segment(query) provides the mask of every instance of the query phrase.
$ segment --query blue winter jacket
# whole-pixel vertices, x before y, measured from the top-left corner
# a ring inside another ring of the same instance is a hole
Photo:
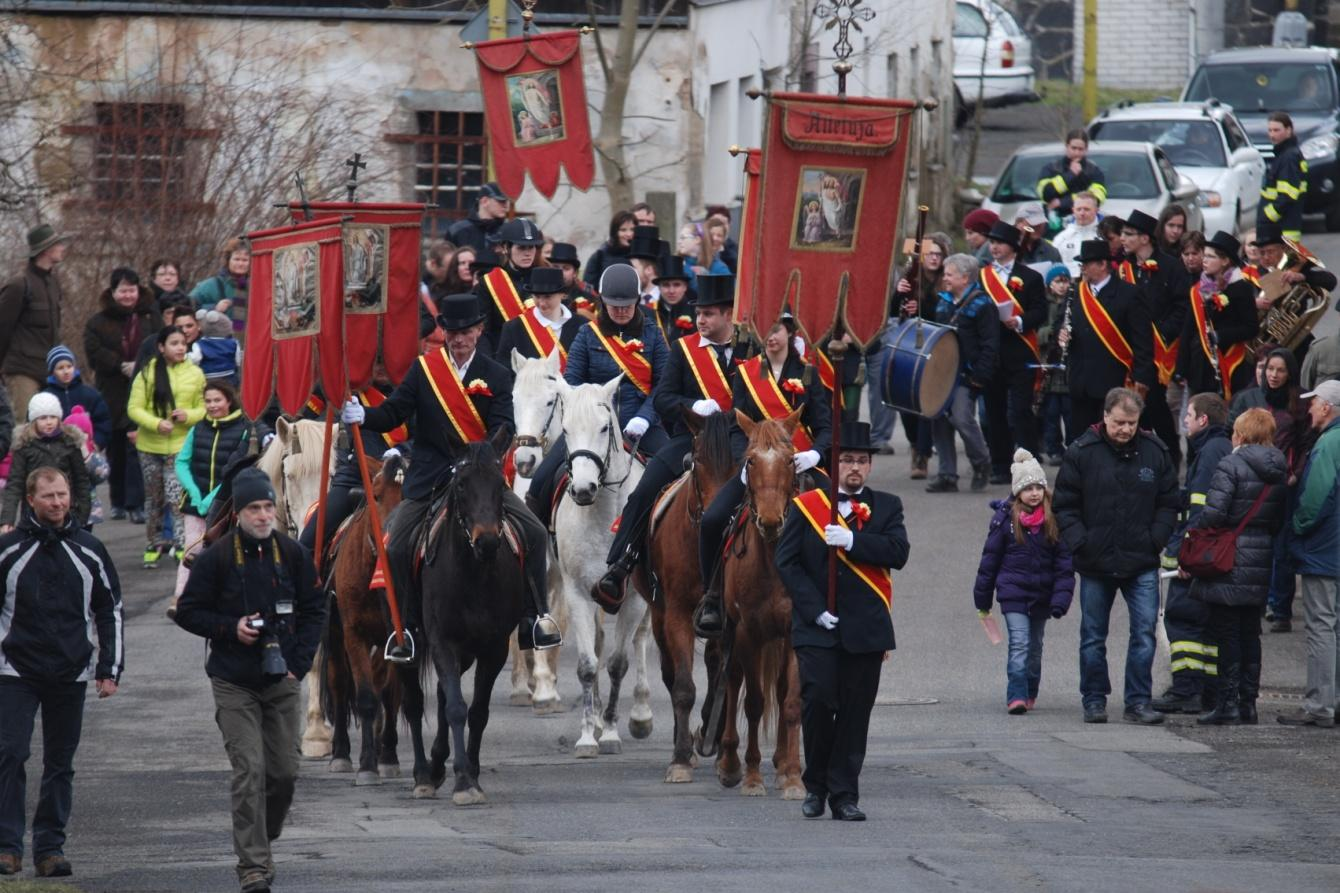
[[[564,376],[568,384],[575,386],[582,384],[605,384],[623,371],[600,342],[591,324],[581,327],[569,350]],[[652,426],[659,421],[650,393],[645,395],[631,382],[626,379],[619,386],[618,418],[624,427],[635,416],[644,418]],[[663,374],[669,355],[668,348],[663,336],[653,320],[644,315],[642,331],[638,337],[643,343],[643,354],[650,360],[653,371],[653,385]]]
[[[112,430],[112,419],[109,406],[98,390],[84,383],[80,374],[76,373],[68,385],[57,382],[54,376],[49,376],[42,391],[56,395],[61,403],[63,416],[68,417],[75,405],[83,407],[90,417],[93,428],[93,440],[100,450],[107,448]],[[24,406],[19,412],[27,412]]]
[[[993,593],[1003,613],[1024,613],[1040,617],[1057,612],[1063,615],[1071,604],[1074,588],[1074,575],[1070,553],[1062,542],[1049,543],[1041,530],[1035,533],[1026,530],[1023,544],[1016,540],[1011,518],[1012,498],[991,502],[995,510],[984,546],[973,594],[976,607],[983,611],[991,609]]]

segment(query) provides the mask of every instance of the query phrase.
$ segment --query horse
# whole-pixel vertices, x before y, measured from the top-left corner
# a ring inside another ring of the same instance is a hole
[[[724,556],[723,608],[732,639],[726,691],[725,722],[717,764],[718,779],[724,787],[740,784],[738,705],[740,685],[744,682],[744,713],[749,725],[741,794],[748,796],[767,795],[760,769],[759,730],[777,712],[776,744],[773,761],[783,799],[802,799],[806,792],[801,780],[799,741],[801,707],[797,660],[791,645],[791,601],[775,567],[775,547],[797,486],[792,439],[802,408],[782,419],[754,422],[742,412],[735,413],[737,422],[750,439],[744,462],[748,471],[745,516],[734,529]]]
[[[652,715],[646,675],[647,605],[640,599],[627,599],[616,617],[612,651],[608,654],[607,671],[611,687],[602,717],[596,677],[605,643],[599,640],[600,615],[589,591],[606,569],[605,558],[613,538],[613,527],[628,496],[641,477],[641,466],[624,447],[615,402],[622,374],[603,385],[585,384],[574,387],[564,383],[560,389],[564,435],[568,450],[568,484],[555,513],[554,527],[557,532],[549,576],[567,605],[569,628],[578,653],[578,677],[582,687],[582,717],[580,734],[573,755],[582,759],[621,752],[622,744],[617,730],[620,687],[629,667],[629,647],[634,651],[635,673],[634,704],[630,713],[629,732],[636,739],[646,738],[652,731]]]
[[[507,659],[508,641],[523,615],[526,580],[518,554],[503,544],[509,530],[504,530],[503,495],[506,485],[499,459],[508,445],[506,433],[499,432],[491,440],[469,444],[452,468],[452,477],[446,486],[443,516],[431,518],[422,576],[426,662],[430,659],[438,677],[438,727],[431,754],[430,777],[434,790],[446,780],[446,759],[455,745],[453,801],[458,807],[485,803],[485,796],[479,784],[479,755],[493,686]],[[462,675],[475,664],[473,697],[467,706],[462,689]],[[468,721],[469,741],[464,740]]]
[[[517,475],[514,488],[521,496],[540,460],[563,431],[559,385],[562,380],[558,352],[554,351],[545,359],[527,359],[513,349],[510,363],[516,376],[513,392],[515,429],[514,446],[514,463]],[[532,706],[535,713],[540,715],[562,711],[561,700],[556,684],[560,648],[554,648],[543,651],[521,651],[514,636],[509,647],[512,667],[510,703],[516,706]],[[555,619],[562,631],[566,629],[566,604],[561,598],[551,598]]]
[[[275,436],[255,464],[270,478],[275,490],[277,515],[283,522],[289,535],[296,539],[304,526],[306,511],[319,500],[321,477],[321,458],[324,439],[324,422],[309,420],[288,421],[281,416],[276,423]],[[323,717],[318,655],[307,677],[307,703],[302,748],[303,757],[318,759],[329,757],[332,751],[332,737]],[[332,442],[329,456],[330,468],[334,468],[335,450]]]
[[[704,590],[698,557],[698,521],[718,490],[736,471],[731,452],[729,415],[717,412],[705,419],[690,412],[685,414],[685,422],[694,434],[692,469],[662,498],[669,499],[648,533],[649,574],[640,567],[634,574],[634,584],[651,603],[652,630],[659,648],[662,680],[671,697],[674,714],[673,757],[665,776],[665,783],[691,783],[695,761],[690,717],[697,694],[693,676],[696,640],[692,616]],[[716,680],[719,650],[715,640],[709,643],[704,657],[709,681]]]

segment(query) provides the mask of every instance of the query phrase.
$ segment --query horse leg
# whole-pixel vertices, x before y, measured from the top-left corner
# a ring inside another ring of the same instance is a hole
[[[538,653],[530,652],[533,657],[531,681],[533,688],[532,702],[534,711],[538,716],[561,712],[562,702],[557,687],[560,648],[552,648]],[[566,635],[568,627],[568,610],[566,600],[562,596],[550,599],[553,614],[562,634]],[[551,592],[556,591],[557,586],[551,586]]]
[[[450,739],[451,731],[447,716],[447,706],[444,676],[439,668],[436,689],[437,715],[437,730],[431,751],[430,782],[434,792],[432,796],[436,796],[436,791],[444,783],[446,776],[446,761],[450,756]],[[434,653],[434,664],[440,667],[441,658]]]
[[[400,714],[400,706],[402,695],[397,681],[384,665],[379,677],[381,682],[383,727],[378,757],[377,771],[381,778],[400,778],[401,774],[398,756],[398,738],[397,719]]]
[[[509,639],[509,651],[511,662],[511,691],[509,697],[509,703],[513,706],[530,706],[532,701],[531,658],[529,652],[522,652],[518,645],[515,631]]]
[[[452,744],[455,748],[452,765],[455,782],[452,801],[458,805],[468,805],[471,801],[469,793],[470,783],[468,757],[465,746],[465,736],[468,708],[463,695],[461,662],[457,655],[455,645],[448,644],[434,653],[437,670],[444,699],[444,706],[441,712],[449,729]]]
[[[599,755],[599,747],[595,734],[597,707],[597,696],[595,690],[597,674],[596,632],[598,624],[594,608],[582,595],[572,591],[572,587],[565,584],[565,596],[571,600],[570,624],[578,654],[577,676],[582,688],[581,709],[582,713],[580,736],[574,747],[574,757],[589,758]]]
[[[468,786],[461,791],[458,778],[458,791],[453,796],[453,802],[459,806],[484,804],[486,798],[479,783],[480,765],[480,754],[484,732],[489,718],[492,690],[506,660],[506,649],[499,643],[497,647],[491,647],[479,655],[474,672],[474,690],[468,712],[468,726],[469,732],[465,755]]]
[[[720,784],[724,787],[733,787],[741,782],[742,775],[738,752],[739,739],[738,718],[739,695],[743,679],[741,668],[742,655],[737,651],[727,669],[726,689],[723,715],[724,725],[717,762],[717,771]],[[737,641],[736,648],[741,647]]]
[[[307,705],[305,717],[305,726],[302,742],[302,755],[310,759],[322,759],[332,755],[332,731],[325,723],[321,708],[321,677],[316,669],[320,664],[320,656],[317,655],[312,668],[306,676],[307,688]]]
[[[779,708],[776,738],[777,744],[774,759],[777,786],[782,788],[784,800],[802,800],[806,792],[802,781],[800,763],[800,724],[801,708],[798,675],[798,663],[788,638],[782,646],[785,650],[784,664],[776,681],[776,697]]]
[[[354,784],[358,786],[379,785],[382,781],[376,770],[378,721],[380,709],[378,693],[372,687],[369,680],[364,679],[357,685],[356,708],[358,712],[361,735],[361,745],[358,769]]]
[[[644,608],[642,619],[635,629],[633,639],[633,660],[635,672],[634,701],[630,714],[629,733],[634,739],[644,739],[650,736],[653,726],[653,716],[650,704],[650,691],[648,682],[647,651],[650,623],[650,611]]]
[[[760,680],[761,665],[765,663],[756,651],[740,655],[745,687],[744,708],[748,726],[748,734],[745,756],[745,771],[741,794],[747,796],[767,796],[761,772],[761,752],[759,744],[759,733],[762,723],[764,708],[764,695],[762,686],[769,683]]]
[[[613,650],[607,659],[607,670],[610,682],[610,691],[603,715],[603,729],[599,738],[599,751],[603,754],[621,754],[622,745],[618,730],[618,704],[623,682],[629,667],[629,653],[632,647],[634,635],[643,618],[646,603],[638,599],[629,599],[616,617]]]
[[[330,719],[333,727],[331,757],[329,771],[337,773],[350,773],[354,771],[351,759],[351,744],[349,736],[349,726],[352,708],[352,680],[343,641],[343,626],[332,620],[336,624],[327,630],[327,645],[323,646],[313,667],[325,666],[324,679],[331,711]]]
[[[402,711],[409,726],[414,754],[413,774],[414,780],[413,796],[418,799],[435,797],[435,789],[429,769],[428,759],[424,748],[423,731],[424,703],[425,697],[417,667],[397,667],[397,673],[400,678],[403,692]]]

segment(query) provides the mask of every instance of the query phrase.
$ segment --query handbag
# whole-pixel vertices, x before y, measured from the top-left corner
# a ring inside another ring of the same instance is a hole
[[[1210,578],[1222,576],[1231,572],[1234,566],[1237,538],[1257,513],[1272,488],[1267,484],[1236,527],[1192,528],[1187,530],[1179,548],[1178,561],[1180,567],[1194,578]]]

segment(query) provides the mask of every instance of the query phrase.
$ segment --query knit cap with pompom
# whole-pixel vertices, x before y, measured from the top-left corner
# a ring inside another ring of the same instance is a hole
[[[1037,484],[1047,488],[1047,478],[1041,465],[1028,450],[1020,448],[1015,451],[1010,469],[1011,473],[1011,493],[1016,496],[1029,485]]]

